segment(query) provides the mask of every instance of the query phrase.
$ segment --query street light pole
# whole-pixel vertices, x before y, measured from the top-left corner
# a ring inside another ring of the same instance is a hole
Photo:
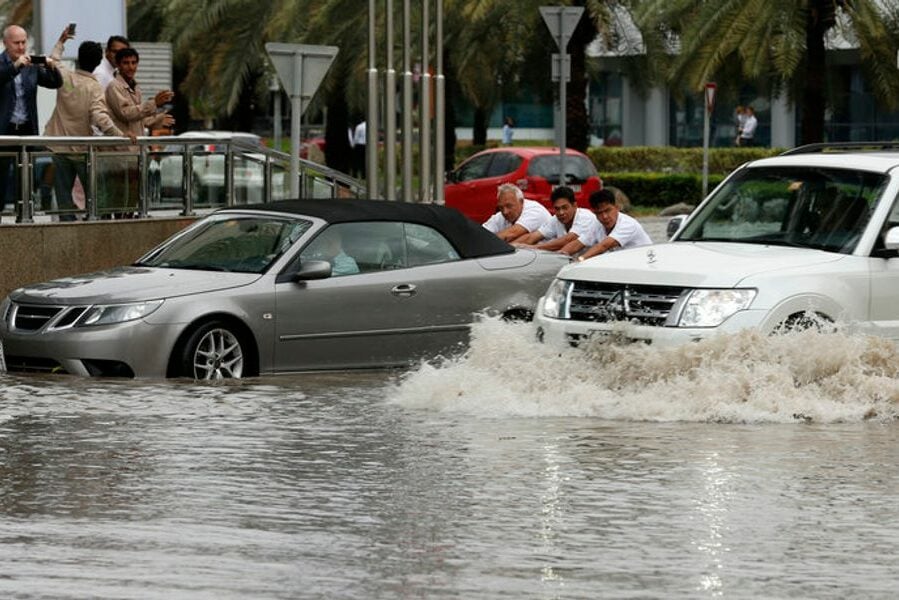
[[[443,71],[443,0],[436,0],[436,65],[435,130],[435,203],[444,205],[445,148],[445,79]]]
[[[393,0],[386,0],[386,36],[387,40],[386,57],[387,62],[385,76],[385,198],[390,201],[396,200],[396,75],[394,68],[394,35]]]
[[[368,96],[366,126],[366,186],[367,196],[371,199],[378,198],[378,165],[377,161],[378,139],[378,71],[376,67],[376,23],[375,0],[369,0],[368,57]]]

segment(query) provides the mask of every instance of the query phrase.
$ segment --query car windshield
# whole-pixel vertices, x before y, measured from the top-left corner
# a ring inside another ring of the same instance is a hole
[[[804,247],[848,254],[854,250],[868,222],[871,213],[887,181],[885,175],[855,170],[802,167],[760,167],[745,169],[728,180],[688,222],[675,241],[720,241]]]
[[[138,265],[142,266],[236,272],[262,273],[312,226],[312,221],[280,217],[239,215],[214,215],[203,220],[171,243],[161,247],[145,257]]]

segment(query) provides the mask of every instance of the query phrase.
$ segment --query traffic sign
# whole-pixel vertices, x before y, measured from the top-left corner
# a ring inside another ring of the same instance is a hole
[[[567,49],[567,43],[581,18],[585,7],[540,6],[539,10],[542,17],[558,46],[560,51],[564,53]]]
[[[292,97],[311,98],[315,93],[333,61],[338,51],[338,47],[280,43],[269,42],[265,44],[265,48],[273,64],[284,89]]]

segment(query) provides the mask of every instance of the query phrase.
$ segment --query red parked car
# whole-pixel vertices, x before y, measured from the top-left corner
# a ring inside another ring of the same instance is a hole
[[[549,199],[553,188],[559,186],[559,147],[522,147],[513,146],[485,150],[473,155],[448,175],[445,190],[445,205],[455,208],[476,222],[483,223],[496,211],[496,188],[503,183],[513,183],[523,190],[525,198],[538,201],[552,211]],[[602,188],[602,182],[591,160],[585,154],[568,148],[565,155],[565,184],[574,189],[579,206],[589,207],[588,198],[590,194]]]

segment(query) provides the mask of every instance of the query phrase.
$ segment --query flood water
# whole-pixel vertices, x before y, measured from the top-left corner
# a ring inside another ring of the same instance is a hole
[[[640,345],[560,351],[535,344],[527,326],[488,322],[477,326],[471,352],[461,360],[400,373],[312,375],[208,385],[180,382],[109,381],[0,375],[0,598],[893,598],[899,588],[899,404],[899,354],[890,343],[844,334],[807,333],[767,338],[745,334],[666,351]]]

